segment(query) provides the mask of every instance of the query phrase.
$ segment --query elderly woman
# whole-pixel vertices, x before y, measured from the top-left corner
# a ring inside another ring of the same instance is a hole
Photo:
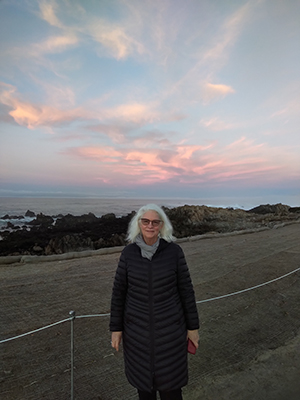
[[[112,293],[110,327],[112,334],[111,344],[118,352],[121,341],[123,341],[125,372],[128,380],[138,391],[140,399],[155,399],[158,391],[162,400],[182,400],[181,388],[187,384],[188,380],[187,355],[187,339],[191,340],[198,349],[198,337],[199,322],[193,287],[183,251],[180,246],[174,243],[172,234],[173,228],[168,218],[163,210],[155,204],[150,204],[141,208],[133,218],[130,223],[128,231],[128,239],[131,243],[125,247],[121,255],[115,277]]]

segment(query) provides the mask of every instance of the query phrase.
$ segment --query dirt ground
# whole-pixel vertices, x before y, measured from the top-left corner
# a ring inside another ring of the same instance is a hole
[[[194,285],[200,318],[202,323],[200,331],[200,348],[195,356],[189,355],[189,384],[184,390],[184,400],[300,400],[300,270],[270,284],[232,296],[202,303],[201,301],[252,287],[277,278],[300,267],[300,223],[295,223],[280,228],[236,235],[227,235],[180,243],[186,255]],[[111,290],[119,253],[61,261],[5,265],[0,265],[0,341],[56,322],[65,321],[41,331],[4,343],[0,343],[0,396],[1,400],[46,399],[70,399],[70,326],[69,311],[75,309],[77,317],[74,322],[75,348],[74,392],[76,400],[123,400],[136,399],[135,389],[128,384],[124,375],[122,351],[116,354],[111,348],[107,316],[94,316],[109,312]]]

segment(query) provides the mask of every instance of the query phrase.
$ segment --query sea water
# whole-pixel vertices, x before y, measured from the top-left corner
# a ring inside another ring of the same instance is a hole
[[[36,214],[41,213],[46,215],[55,216],[59,214],[67,215],[68,213],[76,216],[86,214],[90,212],[94,214],[98,217],[110,213],[114,213],[117,217],[129,214],[131,211],[135,211],[145,204],[152,203],[170,208],[186,205],[202,205],[225,208],[230,207],[248,210],[261,204],[266,204],[263,199],[257,198],[252,198],[238,199],[226,197],[222,198],[192,198],[149,198],[145,199],[113,198],[42,198],[0,197],[0,229],[7,225],[8,220],[15,225],[20,225],[28,223],[33,218],[25,217],[25,213],[29,210]],[[22,216],[25,218],[19,219],[2,219],[5,215],[14,216]]]
[[[0,197],[0,218],[5,215],[24,215],[28,209],[36,214],[41,213],[48,215],[69,214],[80,215],[92,212],[98,217],[108,213],[113,213],[117,216],[125,215],[134,210],[138,210],[142,206],[149,203],[154,203],[158,205],[171,208],[181,206],[186,204],[191,205],[203,205],[219,207],[239,207],[244,208],[244,205],[233,204],[232,199],[215,199],[161,198],[134,199],[124,198],[24,198]]]
[[[181,206],[186,204],[191,205],[203,205],[226,206],[226,204],[219,204],[212,199],[159,199],[155,198],[149,199],[107,198],[10,198],[2,197],[0,200],[0,229],[6,227],[8,222],[12,223],[16,226],[21,226],[31,221],[34,218],[25,217],[26,212],[29,210],[36,214],[41,213],[45,215],[55,216],[61,214],[71,214],[75,216],[86,214],[90,212],[94,214],[98,217],[110,213],[114,213],[117,217],[125,215],[137,210],[142,206],[149,203],[154,203],[160,206],[164,206],[170,208]],[[2,219],[5,215],[20,217],[24,217],[20,219],[12,218],[6,219]]]

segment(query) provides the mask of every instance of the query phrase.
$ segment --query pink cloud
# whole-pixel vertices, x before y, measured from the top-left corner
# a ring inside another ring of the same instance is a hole
[[[122,156],[121,152],[117,151],[112,147],[108,146],[104,146],[100,148],[98,147],[83,147],[70,149],[68,152],[69,154],[73,154],[81,158],[98,160],[104,163],[115,163],[119,161]]]
[[[266,148],[266,144],[263,143],[255,144],[253,140],[248,139],[244,136],[239,139],[229,144],[225,148],[225,154],[231,154],[231,158],[238,159],[242,159],[250,156],[255,155],[257,162],[257,158],[265,159],[268,154],[268,152]]]
[[[16,89],[12,85],[2,84],[2,90],[0,94],[0,102],[12,109],[9,113],[19,125],[27,126],[29,129],[33,129],[38,126],[50,126],[65,123],[84,118],[87,119],[92,117],[91,113],[79,107],[65,110],[59,109],[53,106],[43,105],[39,105],[26,101],[21,100],[16,93]]]
[[[133,143],[135,147],[140,148],[147,148],[155,146],[155,147],[159,148],[163,148],[167,147],[172,146],[172,145],[171,141],[164,136],[164,135],[157,131],[148,131],[148,132],[144,134],[145,135],[133,139]]]
[[[143,103],[139,102],[128,102],[109,108],[103,108],[102,113],[103,119],[122,120],[131,123],[143,125],[147,123],[159,122],[163,121],[165,122],[182,120],[186,116],[182,114],[175,111],[162,111],[160,102]]]
[[[165,115],[155,109],[153,105],[137,103],[128,103],[109,108],[102,107],[99,113],[99,108],[94,105],[91,109],[80,107],[75,107],[67,109],[60,108],[50,105],[43,104],[37,105],[32,102],[22,100],[16,92],[16,88],[10,85],[2,84],[3,89],[0,94],[0,102],[14,109],[8,113],[15,119],[18,124],[29,127],[31,129],[38,126],[50,126],[82,119],[99,120],[99,121],[108,120],[122,120],[126,122],[137,124],[143,124],[155,121],[167,119],[172,120],[173,116],[170,114]],[[120,132],[113,131],[113,128],[109,131],[107,127],[106,132],[117,140],[120,140]],[[66,94],[68,102],[74,96],[67,87]],[[61,99],[64,88],[59,88],[60,93],[54,91]]]
[[[15,109],[9,113],[19,125],[27,126],[29,129],[33,129],[38,126],[51,126],[64,123],[74,121],[83,118],[89,118],[83,110],[79,108],[70,110],[59,110],[54,107],[48,106],[43,106],[39,107],[22,101],[15,100],[11,105]]]
[[[112,118],[121,119],[132,122],[137,123],[144,121],[150,122],[159,119],[159,113],[155,111],[155,109],[150,105],[138,103],[127,103],[129,104],[124,104],[114,107],[110,109],[106,109],[105,114],[107,118]]]
[[[203,100],[206,104],[211,102],[212,101],[216,100],[221,99],[227,96],[227,95],[235,93],[235,90],[231,87],[227,85],[223,84],[214,84],[206,82],[202,86],[202,98]]]
[[[128,127],[121,124],[108,124],[100,123],[102,124],[92,125],[87,128],[93,132],[94,132],[108,136],[114,143],[124,143],[126,140],[126,134],[133,128],[128,126]]]
[[[197,171],[197,160],[196,153],[202,150],[202,146],[174,146],[168,149],[141,149],[131,150],[124,148],[120,150],[115,150],[111,147],[81,148],[69,150],[69,154],[94,160],[102,166],[110,164],[110,171],[104,170],[107,175],[113,175],[118,179],[122,176],[126,175],[126,179],[131,176],[135,176],[140,180],[149,182],[149,178],[152,182],[159,181],[166,181],[171,179],[175,176],[179,176],[187,174],[195,174]]]
[[[74,149],[68,153],[79,157],[92,160],[100,166],[97,170],[98,177],[102,179],[106,178],[115,184],[121,184],[125,180],[134,184],[176,181],[184,183],[197,184],[204,182],[212,182],[240,181],[242,186],[261,179],[270,181],[278,179],[287,173],[289,166],[288,152],[285,154],[282,148],[271,148],[264,144],[256,144],[250,140],[243,137],[225,147],[214,144],[206,147],[193,145],[188,146],[171,144],[165,147],[137,148],[133,149],[127,148],[127,143],[118,149],[110,147],[91,147]],[[282,157],[278,163],[278,154]]]

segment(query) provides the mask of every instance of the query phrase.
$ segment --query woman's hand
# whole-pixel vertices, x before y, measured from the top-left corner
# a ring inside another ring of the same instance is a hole
[[[111,346],[114,348],[118,351],[119,351],[119,346],[121,342],[122,336],[122,331],[115,331],[117,332],[112,332],[111,339]]]
[[[199,335],[198,330],[188,330],[187,333],[187,339],[190,339],[193,343],[195,346],[197,350],[199,346]]]

